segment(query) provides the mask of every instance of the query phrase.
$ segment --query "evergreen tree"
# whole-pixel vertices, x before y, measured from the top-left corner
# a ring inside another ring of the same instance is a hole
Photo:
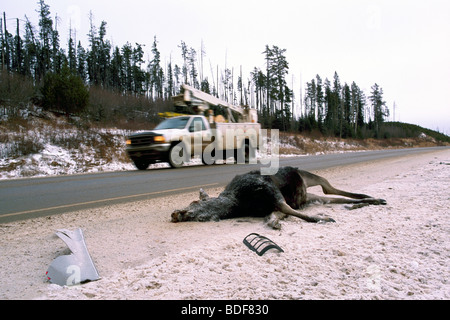
[[[19,19],[15,19],[17,20],[17,32],[15,37],[14,38],[14,48],[12,64],[12,68],[16,73],[24,75],[23,60],[23,50],[24,52],[23,45],[23,41],[20,36],[20,32]]]
[[[310,82],[306,84],[305,103],[305,116],[309,118],[311,122],[312,121],[315,121],[316,117],[316,86],[315,81],[313,78]]]
[[[181,41],[181,44],[177,47],[181,48],[181,53],[183,60],[182,72],[183,78],[185,84],[188,84],[188,49],[184,41]]]
[[[77,61],[76,56],[76,50],[74,40],[72,37],[72,32],[71,28],[69,32],[68,49],[68,65],[71,72],[76,72]]]
[[[316,78],[316,94],[317,114],[317,120],[318,126],[320,131],[323,132],[324,110],[325,97],[324,94],[322,80],[321,78],[317,73]]]
[[[259,69],[255,67],[251,73],[251,81],[253,82],[255,89],[256,103],[256,107],[261,113],[263,110],[263,104],[264,94],[263,94],[266,83],[267,83],[265,74]]]
[[[136,43],[136,47],[134,48],[133,49],[132,62],[133,60],[132,71],[133,75],[134,91],[136,95],[140,95],[144,92],[143,91],[145,80],[145,73],[142,68],[142,64],[144,63],[143,57],[144,55],[143,46],[140,44]]]
[[[327,87],[326,94],[326,101],[327,107],[325,121],[327,130],[330,134],[335,135],[340,135],[340,127],[342,114],[341,109],[342,109],[341,102],[341,90],[342,90],[339,77],[335,71],[333,81],[333,85],[332,89],[329,84]]]
[[[364,116],[365,98],[364,94],[356,84],[355,82],[352,82],[351,89],[351,113],[354,137],[358,135],[358,130],[363,127],[364,123]]]
[[[267,44],[264,52],[266,63],[266,106],[267,110],[270,115],[281,116],[283,117],[283,123],[290,121],[291,113],[285,111],[288,109],[287,105],[291,100],[292,90],[286,90],[288,87],[285,78],[289,70],[289,66],[285,55],[286,49],[281,49],[275,45],[270,48]],[[280,111],[275,114],[275,109]]]
[[[199,82],[197,78],[198,74],[196,66],[197,60],[197,54],[194,48],[191,47],[189,51],[188,58],[189,71],[190,81],[191,84],[194,88],[199,89],[200,87]]]
[[[33,78],[36,79],[37,57],[37,48],[34,29],[27,17],[25,15],[26,21],[25,27],[24,48],[24,65],[23,63],[24,70],[24,74]]]
[[[40,19],[39,20],[39,34],[40,42],[37,49],[38,54],[37,79],[41,79],[46,73],[48,71],[52,69],[51,57],[51,53],[53,29],[53,22],[50,16],[49,5],[45,4],[44,0],[39,0],[39,7],[40,7],[38,11]]]
[[[169,98],[174,95],[174,83],[172,67],[172,62],[170,61],[167,67],[167,97],[165,98]]]
[[[363,91],[359,89],[358,92],[358,107],[356,123],[357,124],[357,128],[361,128],[364,126],[365,120],[364,118],[366,102],[366,97]]]
[[[271,78],[272,76],[270,72],[271,70],[270,66],[271,66],[273,58],[273,53],[271,49],[270,50],[269,45],[266,45],[265,51],[263,53],[265,54],[266,66],[266,82],[265,86],[266,94],[266,102],[265,109],[267,109],[263,113],[264,116],[270,116],[273,112],[271,104]]]
[[[273,89],[274,93],[272,96],[274,96],[276,100],[280,102],[281,109],[285,108],[285,102],[290,99],[286,94],[285,88],[287,87],[286,79],[285,78],[288,73],[289,68],[287,60],[285,56],[286,49],[280,49],[276,46],[273,46],[272,50],[273,54],[273,59],[271,69],[272,69],[270,73],[274,76],[273,81],[274,85]]]
[[[124,93],[125,91],[123,80],[124,79],[123,66],[124,61],[120,51],[119,47],[116,46],[112,54],[111,62],[110,67],[111,78],[110,79],[110,87],[111,87],[121,93]]]
[[[175,64],[174,69],[174,91],[173,95],[177,95],[179,93],[181,85],[181,80],[182,72],[180,68],[177,64]]]
[[[97,29],[94,24],[92,11],[89,14],[90,25],[90,29],[88,34],[88,38],[90,43],[90,49],[87,53],[87,72],[89,79],[89,83],[92,85],[96,85],[100,84],[100,80],[99,76],[100,74],[99,69],[98,56],[99,46],[98,44]]]
[[[222,82],[224,90],[223,97],[222,99],[226,101],[231,103],[233,94],[232,72],[231,69],[227,68],[224,70],[224,74],[222,77]]]
[[[342,89],[342,113],[340,128],[340,137],[346,138],[351,137],[353,132],[351,129],[351,99],[350,88],[347,83],[345,83]]]
[[[332,125],[331,116],[332,112],[330,111],[333,103],[332,102],[332,93],[331,84],[327,77],[324,82],[325,93],[324,100],[324,127],[323,132],[329,134],[330,134],[331,130],[330,129]]]
[[[7,30],[5,25],[5,30],[3,33],[3,27],[4,23],[3,19],[7,19],[6,18],[4,13],[2,20],[0,17],[0,22],[1,22],[0,26],[1,34],[1,54],[2,70],[7,70],[8,72],[11,71],[10,58],[10,46],[11,48],[10,40],[11,36],[9,32]]]
[[[121,49],[122,59],[122,84],[124,92],[130,93],[133,89],[132,65],[132,48],[131,44],[127,42],[125,45],[123,45]]]
[[[90,30],[88,34],[88,38],[90,43],[90,49],[87,54],[87,68],[89,79],[89,83],[92,85],[100,85],[106,88],[109,82],[109,69],[111,57],[110,58],[111,46],[109,40],[106,40],[106,22],[102,21],[98,31],[94,24],[92,11],[89,16],[90,22]]]
[[[151,78],[151,82],[156,94],[157,98],[162,98],[163,96],[163,91],[164,77],[163,70],[160,64],[160,53],[157,47],[157,42],[156,37],[155,35],[152,50],[153,58],[151,61],[149,66]]]
[[[99,76],[98,77],[100,83],[103,87],[107,87],[108,81],[109,83],[109,78],[110,74],[109,73],[110,59],[111,46],[110,41],[105,39],[106,35],[106,27],[107,23],[104,21],[102,21],[99,30],[98,38],[97,42],[98,46],[98,52],[97,50],[98,55],[97,59]]]
[[[86,51],[81,44],[80,40],[77,47],[77,63],[76,67],[78,76],[86,83],[87,81],[87,74],[88,76],[87,69],[87,62],[88,56]]]
[[[210,86],[207,76],[201,83],[201,85],[200,90],[206,93],[211,94]]]
[[[59,33],[57,29],[57,25],[58,17],[56,17],[55,20],[55,28],[53,29],[51,34],[52,38],[52,47],[51,51],[52,59],[52,70],[57,73],[61,72],[61,70],[64,60],[67,59],[63,51],[61,51],[59,41]]]
[[[68,116],[71,114],[78,114],[84,110],[87,105],[89,95],[88,91],[80,77],[70,72],[69,66],[65,62],[60,73],[48,72],[45,76],[43,85],[41,89],[42,97],[42,104],[45,109],[63,112]]]
[[[376,83],[371,87],[371,96],[369,96],[369,100],[370,100],[372,105],[373,111],[375,130],[376,136],[379,137],[380,133],[381,124],[384,122],[384,118],[389,116],[389,111],[386,105],[386,103],[383,99],[383,91],[381,87]]]

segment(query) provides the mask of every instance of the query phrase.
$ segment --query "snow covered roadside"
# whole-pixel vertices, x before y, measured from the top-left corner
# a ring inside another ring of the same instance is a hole
[[[449,267],[450,247],[449,191],[450,187],[450,151],[446,149],[442,151],[325,170],[318,172],[339,188],[360,192],[387,199],[387,206],[369,206],[348,212],[343,205],[312,206],[305,209],[311,214],[325,213],[335,219],[337,223],[311,224],[292,217],[283,221],[281,231],[266,228],[261,219],[236,219],[218,222],[173,224],[169,222],[171,211],[185,206],[198,197],[196,192],[121,205],[113,205],[56,216],[0,225],[0,262],[4,276],[0,278],[0,299],[450,299]],[[75,229],[79,227],[83,228],[88,249],[102,278],[97,281],[73,287],[62,287],[45,282],[45,272],[53,259],[59,255],[68,253],[65,244],[53,234],[59,228]],[[262,258],[250,251],[242,242],[243,238],[254,231],[270,238],[284,249],[284,254],[271,249]],[[217,188],[206,191],[213,197],[223,189]]]
[[[17,159],[8,159],[6,158],[0,159],[0,167],[12,167],[13,169],[0,172],[0,179],[12,179],[26,177],[39,177],[76,174],[81,173],[93,173],[101,171],[105,172],[110,171],[134,170],[133,164],[116,160],[112,161],[108,161],[97,159],[92,150],[71,150],[50,144],[46,144],[40,153]]]
[[[72,125],[68,125],[65,121],[56,119],[52,122],[34,118],[31,122],[26,122],[13,132],[0,126],[0,165],[0,179],[8,179],[38,177],[68,174],[89,173],[104,171],[132,170],[134,166],[125,154],[125,138],[130,132],[125,130],[94,128],[76,128]]]

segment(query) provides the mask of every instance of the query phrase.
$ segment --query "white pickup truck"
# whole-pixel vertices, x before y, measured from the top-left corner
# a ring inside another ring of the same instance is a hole
[[[180,167],[194,156],[200,156],[204,164],[212,164],[216,161],[233,157],[237,163],[256,163],[256,151],[259,146],[260,124],[255,122],[228,123],[224,122],[210,122],[205,116],[197,115],[187,115],[167,119],[160,123],[154,130],[132,134],[127,139],[127,154],[139,170],[146,170],[150,164],[158,162],[167,162],[174,168]]]

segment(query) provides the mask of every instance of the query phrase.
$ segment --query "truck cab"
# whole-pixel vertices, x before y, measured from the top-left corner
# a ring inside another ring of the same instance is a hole
[[[150,164],[158,162],[168,162],[174,167],[178,166],[170,160],[170,150],[184,140],[186,143],[186,137],[190,137],[190,140],[194,141],[195,135],[201,134],[202,138],[202,150],[206,147],[210,134],[210,127],[204,116],[179,116],[164,120],[153,130],[145,132],[138,132],[129,136],[126,142],[126,151],[128,155],[138,169],[143,170],[147,169]],[[195,145],[191,143],[192,148]]]

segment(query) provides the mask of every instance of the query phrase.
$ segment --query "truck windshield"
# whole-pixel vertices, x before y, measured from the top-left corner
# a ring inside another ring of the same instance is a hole
[[[176,118],[166,119],[155,127],[155,129],[181,129],[185,128],[187,123],[189,119],[189,117],[178,117]]]

